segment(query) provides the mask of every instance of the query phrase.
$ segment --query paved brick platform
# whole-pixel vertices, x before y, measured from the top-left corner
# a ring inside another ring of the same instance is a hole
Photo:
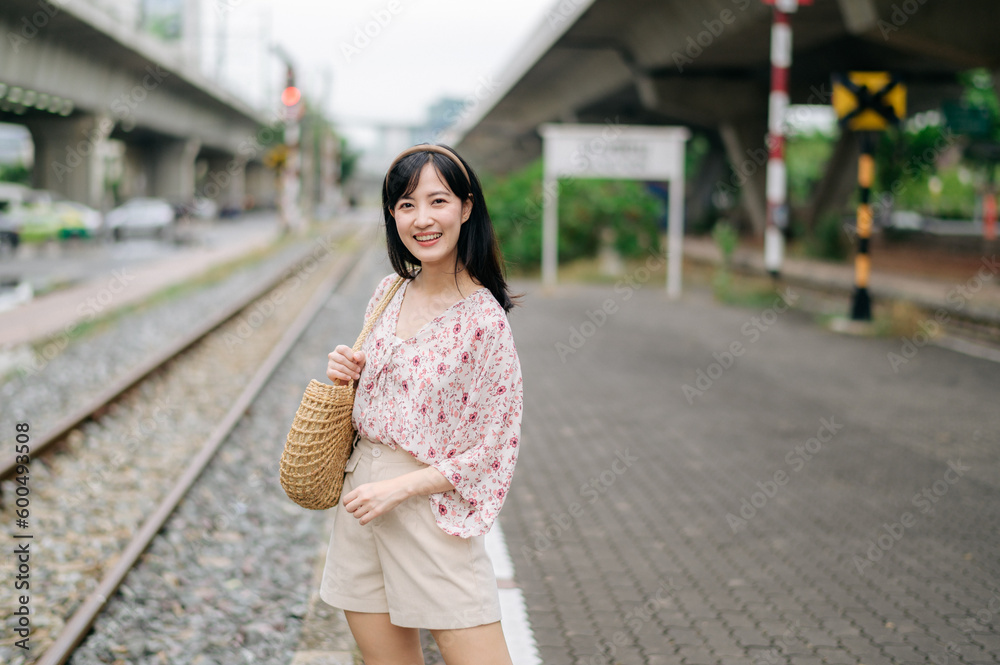
[[[561,286],[548,296],[533,282],[514,282],[528,297],[510,316],[526,383],[522,447],[511,493],[500,517],[544,664],[777,664],[990,663],[1000,661],[1000,412],[997,408],[998,365],[931,346],[922,347],[902,366],[889,362],[904,340],[845,337],[826,331],[779,299],[765,309],[723,307],[690,290],[679,302],[667,301],[662,284],[634,275],[633,286]]]

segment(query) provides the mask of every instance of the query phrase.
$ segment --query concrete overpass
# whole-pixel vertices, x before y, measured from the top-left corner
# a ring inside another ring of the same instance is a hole
[[[479,167],[499,173],[516,168],[541,155],[541,142],[537,127],[544,122],[574,122],[666,125],[679,123],[701,131],[710,139],[711,149],[689,193],[689,219],[706,213],[716,184],[730,180],[729,162],[753,172],[742,189],[743,210],[753,230],[762,234],[765,223],[765,172],[768,93],[770,82],[769,56],[771,9],[759,0],[563,0],[548,14],[502,77],[503,87],[448,138]],[[829,104],[831,72],[853,70],[891,70],[903,74],[909,86],[909,113],[936,108],[943,99],[959,95],[955,72],[975,67],[1000,68],[1000,4],[994,0],[818,0],[792,15],[793,55],[790,96],[792,104]],[[841,139],[807,214],[810,223],[834,202],[842,201],[856,185],[856,147],[850,134]]]
[[[22,123],[31,131],[35,147],[34,186],[53,190],[98,208],[105,204],[105,160],[109,138],[124,141],[125,189],[132,195],[153,195],[187,203],[196,193],[196,164],[202,160],[201,193],[224,204],[241,204],[248,183],[257,196],[267,198],[272,178],[264,177],[260,163],[262,131],[276,123],[204,78],[174,49],[123,24],[103,10],[85,1],[40,3],[35,0],[4,0],[0,6],[0,122]]]

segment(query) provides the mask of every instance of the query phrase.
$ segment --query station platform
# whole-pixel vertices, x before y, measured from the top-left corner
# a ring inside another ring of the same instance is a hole
[[[103,316],[123,307],[141,302],[159,291],[195,278],[213,268],[273,247],[282,236],[275,216],[256,216],[253,223],[227,222],[226,226],[239,229],[225,234],[224,239],[182,247],[167,255],[148,260],[129,261],[108,259],[107,264],[95,270],[96,274],[70,286],[47,293],[8,310],[0,312],[0,349],[16,345],[43,341],[64,334],[83,322]]]
[[[545,665],[615,662],[624,665],[794,663],[872,665],[917,662],[996,662],[1000,655],[1000,568],[996,530],[985,527],[1000,518],[1000,419],[996,407],[996,364],[932,346],[921,347],[904,366],[894,366],[889,355],[900,352],[903,339],[840,336],[817,326],[812,317],[776,303],[762,309],[718,306],[707,292],[689,289],[679,301],[668,301],[662,283],[631,287],[565,285],[544,297],[535,283],[514,284],[528,293],[524,307],[510,314],[525,384],[524,445],[508,501],[500,517],[539,652]]]
[[[531,648],[511,649],[515,663],[656,665],[847,664],[876,665],[915,662],[994,663],[1000,656],[1000,564],[996,561],[997,533],[984,527],[1000,519],[1000,417],[994,407],[996,364],[928,345],[900,369],[890,362],[902,339],[840,336],[817,325],[811,316],[776,302],[764,309],[722,306],[703,288],[688,287],[680,300],[668,300],[663,283],[636,273],[629,286],[564,284],[547,291],[536,281],[512,280],[512,290],[526,297],[509,315],[524,376],[523,446],[507,502],[499,518],[513,574],[509,584],[523,597]],[[355,648],[340,612],[317,600],[314,573],[311,603],[294,663],[349,662]],[[374,269],[358,286],[360,303],[386,269]],[[328,531],[322,530],[314,561],[320,567]],[[428,665],[439,664],[424,635]]]

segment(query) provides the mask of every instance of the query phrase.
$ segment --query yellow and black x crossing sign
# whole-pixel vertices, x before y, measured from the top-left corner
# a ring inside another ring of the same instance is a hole
[[[868,283],[870,274],[869,243],[873,225],[873,218],[870,199],[875,170],[875,145],[874,132],[897,124],[904,118],[906,110],[906,90],[899,77],[887,72],[851,72],[833,75],[833,93],[831,102],[837,114],[842,128],[858,132],[861,144],[858,168],[859,202],[856,223],[858,246],[855,258],[855,289],[852,300],[851,319],[861,321],[870,321],[872,317]]]
[[[846,74],[833,74],[833,85],[832,104],[837,114],[841,126],[855,131],[874,130],[882,130],[891,124],[897,124],[906,114],[906,88],[898,76],[887,72],[850,72]]]

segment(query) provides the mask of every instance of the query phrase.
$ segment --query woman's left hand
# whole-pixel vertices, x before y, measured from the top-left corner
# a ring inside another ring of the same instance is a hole
[[[358,519],[361,525],[365,525],[377,517],[386,514],[408,498],[408,494],[396,478],[361,484],[342,497],[342,502],[348,512]]]

